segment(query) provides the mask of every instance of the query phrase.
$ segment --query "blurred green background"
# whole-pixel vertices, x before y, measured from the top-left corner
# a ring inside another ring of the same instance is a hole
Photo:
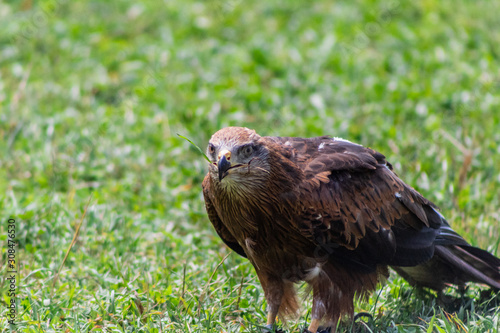
[[[207,169],[203,157],[176,133],[187,136],[203,149],[211,135],[217,130],[228,125],[254,128],[261,135],[300,136],[336,135],[383,152],[403,179],[439,206],[454,228],[473,244],[500,255],[500,26],[498,1],[259,1],[226,0],[116,1],[0,1],[0,242],[7,244],[7,218],[16,218],[19,268],[17,326],[20,331],[115,332],[258,332],[257,326],[266,321],[263,294],[250,264],[230,253],[215,234],[205,213],[200,184]],[[370,312],[375,317],[365,323],[343,323],[345,329],[355,331],[420,332],[462,332],[461,325],[470,332],[499,331],[500,313],[475,285],[468,290],[467,298],[441,308],[433,295],[419,293],[394,275],[388,284],[367,301],[358,303],[356,310]],[[303,327],[308,317],[307,305],[299,321],[287,323],[291,332]],[[2,279],[0,313],[7,314],[7,285]],[[90,197],[90,203],[75,243],[63,263]],[[7,246],[2,244],[2,276],[7,275],[5,262]],[[1,316],[0,329],[9,330],[5,315]]]

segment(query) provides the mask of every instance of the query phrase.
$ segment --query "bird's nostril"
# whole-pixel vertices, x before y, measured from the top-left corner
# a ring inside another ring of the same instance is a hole
[[[231,157],[231,152],[228,150],[223,150],[219,152],[218,156],[219,160],[224,157],[225,157],[225,159],[229,161]]]

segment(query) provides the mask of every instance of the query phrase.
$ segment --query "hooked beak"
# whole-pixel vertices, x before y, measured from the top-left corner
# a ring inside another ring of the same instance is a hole
[[[218,162],[218,166],[219,180],[220,182],[227,174],[227,170],[231,168],[231,164],[226,157],[226,155],[222,155]]]

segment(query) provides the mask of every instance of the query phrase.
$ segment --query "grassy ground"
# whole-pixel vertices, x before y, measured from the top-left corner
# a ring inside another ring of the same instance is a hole
[[[261,135],[310,136],[329,134],[346,138],[384,152],[402,178],[440,206],[451,224],[470,242],[500,255],[500,69],[500,2],[480,1],[307,1],[178,0],[166,1],[22,1],[0,1],[0,240],[2,244],[2,277],[7,276],[7,222],[10,216],[16,220],[18,274],[16,327],[23,332],[256,332],[265,319],[265,301],[251,265],[227,250],[213,231],[204,210],[200,186],[206,169],[204,158],[175,133],[184,134],[203,147],[216,129],[233,124],[255,128]],[[498,332],[500,325],[499,299],[472,285],[465,296],[444,303],[427,292],[414,289],[396,275],[367,301],[357,303],[356,311],[373,315],[342,323],[343,329],[364,332]],[[6,319],[9,283],[1,279],[0,330],[9,331]],[[287,323],[290,332],[297,331],[309,318],[306,306],[299,321]]]

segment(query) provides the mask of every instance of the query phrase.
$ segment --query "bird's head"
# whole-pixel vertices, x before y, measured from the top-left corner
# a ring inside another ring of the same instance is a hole
[[[270,173],[269,156],[269,152],[263,143],[261,137],[253,130],[247,128],[235,127],[228,127],[220,130],[213,135],[209,142],[207,150],[207,155],[212,162],[209,166],[209,172],[213,180],[219,183],[224,187],[250,187],[257,186],[265,180]]]

